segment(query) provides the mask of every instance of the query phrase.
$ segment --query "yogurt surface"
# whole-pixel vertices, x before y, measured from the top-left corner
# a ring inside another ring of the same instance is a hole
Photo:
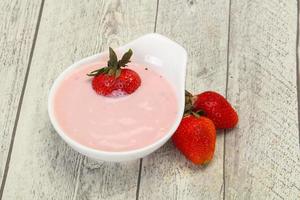
[[[129,95],[118,97],[105,97],[97,94],[92,88],[91,82],[92,78],[87,76],[86,74],[105,65],[105,62],[99,62],[77,68],[65,76],[64,80],[59,85],[54,95],[54,115],[61,129],[71,138],[81,144],[98,150],[119,152],[122,151],[128,151],[138,149],[150,145],[164,136],[170,129],[176,119],[178,112],[178,107],[176,95],[173,88],[169,82],[159,74],[148,67],[130,63],[128,67],[138,73],[142,81],[141,86],[133,93]]]

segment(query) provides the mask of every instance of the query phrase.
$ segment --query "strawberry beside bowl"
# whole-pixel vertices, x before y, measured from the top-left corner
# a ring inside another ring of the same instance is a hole
[[[141,64],[148,67],[152,70],[154,70],[161,75],[173,86],[177,104],[177,112],[171,126],[163,135],[163,136],[151,143],[136,149],[131,150],[119,151],[99,150],[86,145],[81,144],[69,136],[61,127],[55,114],[54,101],[56,92],[61,84],[65,79],[67,75],[85,65],[91,64],[99,60],[104,60],[108,58],[108,51],[85,58],[73,64],[60,74],[58,78],[54,82],[49,94],[48,103],[48,111],[51,123],[62,139],[76,151],[95,160],[104,161],[113,161],[117,162],[137,159],[145,156],[153,152],[166,143],[176,130],[181,120],[184,111],[185,95],[185,77],[187,58],[187,54],[184,48],[164,36],[157,34],[147,34],[123,46],[116,49],[117,54],[121,54],[132,48],[134,55],[132,58],[132,62]],[[129,96],[125,98],[130,98]]]

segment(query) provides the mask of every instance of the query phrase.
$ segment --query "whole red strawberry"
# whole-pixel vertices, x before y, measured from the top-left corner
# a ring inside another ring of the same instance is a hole
[[[112,48],[109,48],[109,56],[110,58],[107,64],[107,66],[91,72],[87,76],[94,76],[92,82],[92,86],[95,91],[99,94],[106,96],[112,95],[114,91],[119,91],[126,94],[130,94],[134,92],[141,84],[141,80],[138,74],[134,70],[121,68],[126,66],[130,62],[130,58],[132,55],[132,50],[130,50],[123,55],[122,59],[118,61],[116,53],[114,52]]]
[[[214,125],[212,121],[206,117],[200,116],[196,116],[192,114],[187,114],[182,120],[178,128],[172,137],[172,140],[176,147],[185,155],[187,159],[191,160],[194,164],[205,164],[209,162],[213,157],[215,149],[216,137],[216,130]]]
[[[208,117],[208,118],[212,120],[216,127],[216,128],[223,129],[230,128],[234,128],[238,122],[238,116],[236,112],[230,104],[224,97],[217,93],[212,91],[208,91],[206,92],[205,92],[195,96],[193,101],[193,106],[195,111],[199,111],[199,110],[203,111],[203,115]]]

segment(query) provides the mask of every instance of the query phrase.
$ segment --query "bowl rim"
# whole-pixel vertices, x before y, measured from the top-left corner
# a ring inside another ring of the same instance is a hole
[[[47,108],[49,117],[52,125],[61,138],[73,148],[83,154],[89,157],[93,157],[95,158],[101,156],[129,156],[142,153],[140,152],[147,152],[153,148],[162,146],[175,132],[180,122],[184,112],[184,100],[181,106],[179,101],[178,103],[178,110],[177,114],[176,119],[166,134],[165,134],[160,138],[152,143],[145,146],[141,148],[125,151],[111,151],[101,150],[86,146],[78,142],[70,137],[61,129],[59,124],[56,119],[54,112],[54,101],[55,93],[60,84],[69,73],[78,67],[82,66],[84,64],[92,61],[99,57],[103,56],[109,52],[106,51],[87,57],[75,62],[71,65],[65,69],[59,75],[54,81],[51,87],[48,97],[48,104]],[[187,60],[187,56],[185,56],[184,64],[186,65]],[[128,45],[128,44],[123,46],[115,49],[118,50]],[[184,77],[186,76],[186,72],[184,70]],[[176,43],[177,45],[184,49],[183,47]],[[160,34],[155,34],[156,36],[159,35]],[[83,151],[79,151],[79,149]],[[161,37],[165,38],[164,36]],[[183,94],[184,96],[184,89]]]

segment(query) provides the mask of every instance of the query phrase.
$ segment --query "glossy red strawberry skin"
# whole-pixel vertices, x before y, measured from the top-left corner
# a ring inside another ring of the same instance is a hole
[[[212,121],[207,118],[202,116],[198,118],[193,115],[186,115],[182,120],[178,128],[172,137],[172,140],[175,146],[184,154],[186,158],[190,160],[195,164],[205,164],[210,161],[213,157],[215,149],[216,137],[216,130],[214,125]]]
[[[207,91],[196,96],[193,104],[195,112],[196,111],[200,110],[204,111],[204,116],[206,116],[213,121],[213,122],[218,129],[225,129],[234,128],[238,122],[238,117],[237,113],[227,100],[221,95],[215,92],[211,91]]]
[[[111,76],[110,76],[107,74],[100,74],[96,76],[92,79],[92,88],[99,94],[104,96],[108,96],[109,95],[113,92],[114,88],[115,81],[115,77]]]
[[[141,84],[141,80],[138,74],[134,71],[130,69],[122,69],[120,76],[116,79],[114,87],[115,90],[117,90],[119,89],[129,94],[133,93]]]
[[[106,74],[100,74],[94,77],[92,81],[92,86],[95,91],[99,94],[104,96],[108,96],[112,94],[112,92],[116,90],[120,90],[128,94],[130,94],[137,90],[138,88],[141,84],[141,80],[138,74],[134,71],[130,69],[121,69],[121,73],[119,77],[115,78],[115,76]]]

